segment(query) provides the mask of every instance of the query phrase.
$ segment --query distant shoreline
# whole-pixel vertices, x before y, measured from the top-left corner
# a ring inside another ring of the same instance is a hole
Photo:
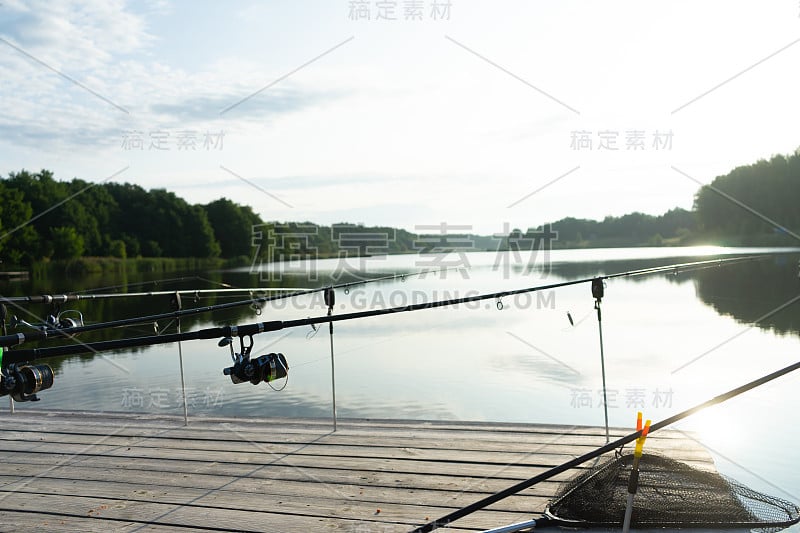
[[[89,275],[94,274],[122,272],[137,273],[164,273],[190,271],[227,270],[253,266],[254,260],[243,256],[232,258],[192,258],[138,257],[134,258],[98,257],[91,256],[65,260],[38,261],[27,267],[16,265],[6,265],[4,270],[23,271],[29,272],[33,278],[55,274]],[[673,248],[708,246],[727,248],[782,248],[789,252],[800,249],[800,243],[787,236],[777,240],[771,235],[761,239],[742,238],[714,239],[692,239],[693,242],[675,242],[622,244],[605,241],[586,241],[582,243],[560,243],[556,241],[551,241],[550,251],[610,249]],[[421,255],[432,253],[446,254],[480,252],[537,251],[542,252],[546,250],[541,244],[537,249],[532,247],[515,249],[499,246],[494,248],[476,247],[471,249],[457,248],[438,248],[434,251],[416,250],[394,251],[387,254],[340,255],[329,253],[310,253],[295,258],[304,260],[325,260],[340,257],[347,259],[364,259],[387,256],[398,256]],[[263,263],[282,262],[258,260]],[[495,238],[499,243],[501,239]]]

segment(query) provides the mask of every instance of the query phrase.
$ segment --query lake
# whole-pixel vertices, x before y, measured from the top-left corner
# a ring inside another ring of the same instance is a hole
[[[654,422],[756,378],[800,360],[800,306],[799,249],[761,249],[694,247],[570,250],[511,253],[477,252],[439,256],[408,255],[299,263],[286,267],[206,273],[154,285],[150,276],[42,280],[2,285],[5,295],[57,293],[125,283],[129,291],[219,287],[312,287],[369,276],[408,273],[405,278],[353,286],[336,292],[336,314],[550,284],[673,263],[757,253],[764,259],[702,269],[607,280],[601,305],[609,424],[633,429],[638,409]],[[604,422],[598,324],[589,282],[513,297],[335,323],[336,410],[340,417],[492,421],[602,426]],[[190,341],[182,344],[190,416],[331,417],[330,341],[327,324],[316,331],[308,326],[255,336],[253,353],[282,352],[290,365],[289,381],[262,385],[234,384],[221,371],[230,364],[230,352],[213,341]],[[800,459],[800,431],[794,419],[799,373],[787,376],[685,420],[674,427],[693,431],[715,457],[720,471],[766,493],[800,502],[800,480],[795,473]],[[57,380],[38,403],[17,404],[17,409],[70,409],[183,414],[177,344],[91,356],[76,356],[52,360]],[[320,293],[267,303],[259,313],[248,307],[181,319],[182,331],[214,326],[321,316],[328,312]],[[87,323],[170,311],[168,296],[78,302],[63,308],[81,311]],[[154,324],[81,335],[83,341],[154,334]],[[243,300],[241,295],[184,296],[184,307]],[[31,322],[51,311],[40,305],[10,311]],[[167,320],[158,323],[159,332],[175,331],[175,323]],[[415,271],[451,269],[416,277]]]

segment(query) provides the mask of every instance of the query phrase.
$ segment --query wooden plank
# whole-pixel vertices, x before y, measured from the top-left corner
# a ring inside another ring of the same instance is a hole
[[[501,469],[493,476],[450,476],[431,474],[423,476],[413,473],[402,473],[358,471],[331,468],[313,471],[291,468],[264,471],[250,465],[234,465],[211,462],[197,464],[178,460],[143,459],[127,458],[123,461],[116,457],[94,456],[79,458],[68,456],[46,456],[39,454],[20,454],[13,455],[14,463],[0,463],[0,466],[7,465],[4,470],[9,473],[24,473],[34,466],[42,467],[40,471],[50,468],[63,468],[72,461],[83,467],[104,470],[112,469],[124,477],[127,470],[141,470],[170,478],[187,478],[193,475],[204,475],[214,477],[227,475],[272,480],[279,482],[294,481],[306,483],[310,482],[387,488],[400,487],[441,491],[456,491],[475,494],[498,491],[514,483],[530,477],[510,477]],[[565,472],[528,490],[538,494],[552,494],[559,483],[572,477],[575,472]],[[550,482],[554,487],[547,488]]]
[[[426,517],[434,519],[437,515],[425,515],[426,507],[420,506],[414,518],[397,516],[391,508],[367,511],[362,518],[329,517],[314,514],[315,509],[309,509],[308,514],[296,515],[278,508],[256,505],[251,509],[245,510],[178,505],[130,500],[126,501],[103,497],[88,497],[65,494],[54,495],[19,491],[15,492],[0,491],[0,511],[40,510],[44,512],[67,516],[95,516],[108,520],[153,524],[158,526],[199,527],[209,530],[259,532],[266,531],[305,532],[314,531],[358,531],[359,524],[371,524],[378,531],[406,531],[415,525],[424,523]],[[516,520],[520,513],[482,512],[464,518],[458,526],[462,529],[482,530],[492,527],[496,524]],[[437,512],[442,512],[437,508],[431,508]]]
[[[566,434],[587,435],[605,438],[605,429],[593,426],[572,426],[568,425],[479,422],[419,421],[396,420],[340,419],[339,430],[365,431],[369,433],[388,431],[404,432],[411,430],[429,433],[440,431],[450,435],[464,433],[465,438],[477,432],[489,434],[496,438],[529,434],[541,434],[562,435]],[[41,411],[37,409],[27,409],[12,415],[0,412],[0,421],[19,419],[67,421],[71,418],[80,421],[82,425],[95,425],[107,428],[117,426],[169,428],[179,429],[184,427],[182,417],[142,413],[85,412],[65,411]],[[271,427],[278,426],[284,431],[316,431],[320,434],[330,432],[332,428],[329,419],[303,419],[281,418],[259,419],[226,418],[198,416],[190,419],[190,428],[217,428],[222,424],[231,424],[242,430],[250,429],[263,433],[265,423]],[[632,432],[632,428],[613,428],[609,429],[612,438],[624,436]]]
[[[22,415],[0,417],[0,512],[11,517],[9,524],[55,523],[38,529],[99,531],[152,526],[154,531],[181,528],[212,530],[346,531],[355,533],[405,531],[605,444],[603,428],[482,423],[345,420],[334,435],[327,421],[298,419],[260,420],[194,419],[188,428],[177,417],[140,415],[25,411]],[[457,522],[458,531],[481,530],[538,516],[563,481],[575,475],[578,469],[559,475]],[[674,457],[709,468],[714,466],[707,451],[691,438],[675,431],[663,431],[648,439],[648,449],[662,449]],[[629,430],[616,429],[614,435],[627,435]]]
[[[3,486],[1,490],[27,494],[47,494],[61,497],[66,496],[97,498],[126,502],[156,503],[175,506],[187,506],[198,512],[202,508],[248,511],[255,509],[269,510],[274,509],[286,514],[358,521],[378,515],[384,520],[410,524],[424,516],[436,516],[472,502],[474,498],[466,499],[461,503],[449,498],[445,501],[440,497],[426,499],[422,493],[416,500],[405,503],[387,499],[377,502],[365,499],[358,493],[347,495],[336,490],[331,490],[307,483],[304,490],[291,494],[271,494],[267,487],[255,486],[256,490],[252,492],[242,491],[230,485],[218,490],[166,486],[162,484],[139,484],[116,481],[80,481],[41,477],[30,478],[18,477],[15,481]],[[541,514],[549,499],[541,497],[512,497],[507,501],[491,507],[501,519],[512,520],[518,514]],[[492,523],[480,525],[490,527]]]
[[[262,465],[249,463],[221,463],[212,456],[203,461],[185,461],[181,459],[169,459],[162,457],[141,457],[129,456],[122,460],[118,457],[86,454],[63,454],[61,450],[50,453],[34,453],[23,450],[12,452],[2,451],[5,462],[12,461],[29,465],[61,465],[78,463],[82,466],[105,468],[111,467],[141,469],[177,474],[189,472],[204,473],[211,475],[221,474],[266,476],[277,479],[302,479],[329,482],[360,484],[366,480],[386,486],[392,486],[399,482],[408,484],[415,476],[422,480],[425,487],[435,489],[449,488],[456,483],[471,483],[488,477],[485,471],[478,475],[458,468],[456,472],[440,473],[428,471],[425,476],[419,476],[414,472],[387,471],[370,467],[360,469],[346,468],[328,460],[317,466],[288,467],[284,464],[276,463],[277,467],[252,473]],[[546,469],[544,468],[526,468],[519,470],[493,466],[486,482],[492,484],[493,480],[503,483],[525,479]],[[568,479],[580,470],[562,474],[556,479]]]
[[[234,423],[224,423],[212,429],[198,429],[191,427],[169,428],[149,428],[145,431],[135,426],[81,425],[79,431],[75,431],[75,424],[68,422],[50,422],[43,428],[40,421],[2,420],[0,426],[10,435],[28,435],[32,426],[37,428],[37,433],[43,435],[55,434],[108,435],[147,437],[154,439],[172,439],[179,438],[183,440],[223,442],[240,442],[244,440],[268,443],[280,443],[291,444],[318,439],[330,444],[342,444],[401,447],[413,443],[415,447],[423,447],[447,441],[454,449],[483,449],[487,446],[508,449],[531,443],[550,444],[556,443],[590,447],[596,447],[605,443],[604,436],[566,433],[560,435],[530,432],[511,438],[497,439],[492,432],[474,433],[467,438],[458,437],[457,434],[418,430],[401,432],[377,430],[369,431],[351,431],[344,422],[338,432],[288,431],[281,427],[276,431],[256,431],[245,429]],[[691,434],[669,430],[664,430],[654,435],[650,439],[683,447],[691,444]]]
[[[377,446],[402,447],[414,443],[421,448],[430,443],[452,442],[454,448],[473,449],[483,449],[486,445],[500,449],[533,443],[546,444],[555,443],[592,447],[606,443],[603,436],[571,434],[526,433],[521,437],[498,439],[491,433],[470,434],[468,439],[455,434],[427,431],[351,431],[345,425],[336,432],[291,431],[280,428],[276,431],[268,433],[241,428],[235,424],[222,424],[222,429],[170,428],[140,428],[135,426],[81,426],[81,431],[76,431],[73,423],[48,423],[46,428],[40,428],[40,423],[35,423],[36,432],[46,435],[55,434],[107,435],[112,427],[114,435],[145,437],[156,439],[170,439],[179,438],[187,440],[225,442],[236,442],[247,440],[269,443],[282,443],[289,444],[303,442],[316,438],[332,444],[361,444]],[[3,421],[0,425],[9,434],[22,436],[30,433],[31,422],[15,421]],[[661,432],[662,440],[670,437],[672,432]],[[683,446],[683,439],[670,439]]]
[[[198,533],[208,531],[203,529],[191,528],[177,528],[173,526],[159,526],[123,521],[113,521],[95,517],[85,517],[63,516],[55,514],[47,514],[43,512],[24,512],[4,511],[2,517],[2,526],[5,531],[13,531],[17,532],[30,531],[54,533],[73,533],[77,531],[86,532],[104,532],[113,531],[123,533],[132,532],[159,533],[167,533],[177,531],[184,533]]]
[[[558,442],[543,444],[517,445],[515,451],[506,450],[464,449],[449,447],[445,441],[429,441],[427,446],[408,445],[400,447],[374,446],[363,444],[329,444],[325,441],[315,441],[287,444],[244,440],[221,443],[207,440],[199,441],[176,438],[159,439],[112,435],[102,438],[102,446],[190,450],[194,452],[205,452],[223,457],[232,452],[275,455],[289,454],[338,458],[342,456],[366,458],[385,458],[392,457],[414,460],[458,462],[491,462],[497,464],[519,463],[523,460],[530,464],[555,466],[595,448],[562,444]],[[97,435],[85,435],[53,433],[41,434],[0,432],[0,447],[5,443],[26,443],[33,448],[43,443],[90,445],[98,441]],[[674,438],[667,443],[653,439],[648,449],[669,451],[671,457],[679,460],[712,461],[706,449],[700,449],[696,446],[674,446]],[[473,448],[479,448],[479,442],[473,441]]]
[[[163,503],[169,498],[173,503],[216,492],[231,508],[241,508],[246,498],[239,499],[236,493],[257,494],[261,497],[283,502],[312,497],[328,505],[328,500],[365,503],[370,508],[379,507],[385,502],[401,505],[415,506],[425,501],[432,507],[461,507],[476,500],[476,492],[464,492],[455,486],[445,490],[430,490],[404,486],[383,487],[368,485],[352,485],[328,483],[312,483],[296,480],[292,481],[218,475],[214,476],[191,474],[187,476],[161,476],[154,482],[153,472],[130,470],[124,472],[76,467],[39,472],[31,469],[19,468],[15,474],[0,474],[0,489],[5,490],[22,489],[40,492],[47,491],[50,485],[80,480],[80,484],[71,484],[72,494],[87,496],[105,495],[147,500],[157,499]],[[555,486],[551,485],[549,491],[528,491],[499,502],[493,508],[499,510],[513,511],[524,510],[542,512],[553,493]],[[101,487],[103,492],[97,492],[96,487]],[[478,494],[486,494],[482,489]]]
[[[237,464],[263,468],[271,471],[289,468],[304,470],[312,469],[323,470],[332,468],[363,472],[385,472],[427,475],[431,474],[457,476],[492,477],[502,472],[504,477],[527,478],[545,471],[565,461],[554,460],[550,455],[547,462],[530,461],[526,459],[506,462],[489,460],[483,462],[435,461],[402,457],[365,458],[356,456],[343,456],[339,457],[306,455],[276,455],[263,452],[217,452],[210,455],[203,451],[166,448],[147,448],[98,445],[40,443],[33,446],[23,442],[5,441],[0,444],[0,453],[5,455],[16,451],[37,453],[50,455],[56,453],[78,456],[101,455],[123,458],[137,458],[172,459],[197,463],[214,462],[228,465]],[[314,478],[315,474],[309,471],[309,477]],[[590,465],[582,465],[577,471]]]

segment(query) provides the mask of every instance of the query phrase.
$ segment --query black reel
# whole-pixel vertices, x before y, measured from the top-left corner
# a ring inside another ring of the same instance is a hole
[[[270,353],[251,360],[250,355],[253,344],[252,337],[249,337],[249,344],[245,345],[244,338],[240,337],[240,343],[241,349],[240,353],[234,353],[231,337],[226,337],[219,342],[220,346],[230,345],[233,366],[223,369],[223,374],[229,376],[234,384],[249,382],[256,386],[262,382],[268,382],[287,377],[288,373],[288,363],[283,353]]]
[[[224,369],[223,373],[230,376],[233,383],[242,383],[248,381],[254,385],[264,382],[270,382],[287,376],[288,372],[288,364],[283,353],[270,353],[251,360],[247,357],[243,358],[232,366]]]
[[[0,376],[0,396],[9,395],[17,402],[36,401],[40,401],[35,393],[51,388],[54,382],[54,373],[51,367],[45,364],[39,365],[24,365],[20,366],[12,364],[3,370]]]

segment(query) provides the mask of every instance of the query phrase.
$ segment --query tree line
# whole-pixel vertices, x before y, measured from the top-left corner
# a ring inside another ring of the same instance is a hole
[[[369,227],[346,223],[323,226],[308,222],[265,222],[250,207],[222,198],[206,204],[192,204],[164,189],[147,190],[130,183],[90,183],[80,179],[57,181],[49,170],[12,172],[0,181],[0,257],[5,263],[25,264],[52,259],[70,259],[85,256],[120,257],[235,258],[266,261],[302,257],[329,257],[474,249],[498,250],[541,245],[543,239],[553,248],[695,244],[703,241],[729,245],[796,244],[793,235],[800,234],[800,150],[788,156],[780,155],[732,170],[698,189],[692,211],[676,208],[657,216],[636,212],[617,217],[609,216],[600,221],[570,217],[522,231],[516,228],[504,238],[465,234],[419,235],[392,227]]]
[[[769,160],[760,160],[754,164],[737,167],[726,175],[717,177],[711,184],[702,187],[696,196],[694,205],[699,232],[723,241],[735,238],[742,244],[759,243],[797,243],[790,233],[800,234],[800,148],[793,155],[775,155]]]
[[[9,263],[25,264],[44,259],[68,259],[86,256],[129,257],[201,257],[233,256],[250,253],[251,226],[262,222],[250,207],[240,205],[223,198],[205,205],[192,205],[165,189],[146,190],[130,183],[110,183],[94,184],[78,179],[58,182],[47,169],[34,173],[23,170],[0,179],[0,258]]]
[[[696,218],[693,212],[680,208],[675,208],[662,215],[657,216],[636,212],[617,217],[607,216],[601,221],[569,217],[561,219],[547,225],[541,225],[536,228],[529,228],[525,233],[516,228],[509,236],[507,245],[511,248],[540,247],[548,243],[553,248],[610,247],[639,246],[654,246],[686,244],[689,239],[696,236],[697,228]]]
[[[297,257],[335,257],[341,254],[349,256],[408,252],[413,249],[416,236],[404,230],[386,227],[367,227],[344,223],[326,227],[307,222],[266,223],[250,207],[222,198],[206,204],[191,204],[166,189],[146,189],[130,183],[90,183],[77,178],[69,181],[57,181],[50,170],[35,172],[23,170],[0,180],[0,258],[6,263],[22,265],[44,260],[64,260],[88,256],[115,257],[234,258],[242,262],[257,259],[268,260]]]
[[[800,148],[789,156],[777,155],[768,160],[760,160],[754,164],[737,167],[725,175],[717,176],[710,184],[702,186],[695,195],[692,211],[676,208],[658,216],[635,212],[618,217],[609,216],[600,221],[568,217],[549,224],[530,228],[524,232],[516,228],[509,236],[509,243],[513,249],[515,242],[540,244],[547,231],[557,232],[558,236],[553,242],[554,248],[634,246],[687,245],[702,243],[713,243],[723,245],[798,245],[796,235],[800,234]]]

